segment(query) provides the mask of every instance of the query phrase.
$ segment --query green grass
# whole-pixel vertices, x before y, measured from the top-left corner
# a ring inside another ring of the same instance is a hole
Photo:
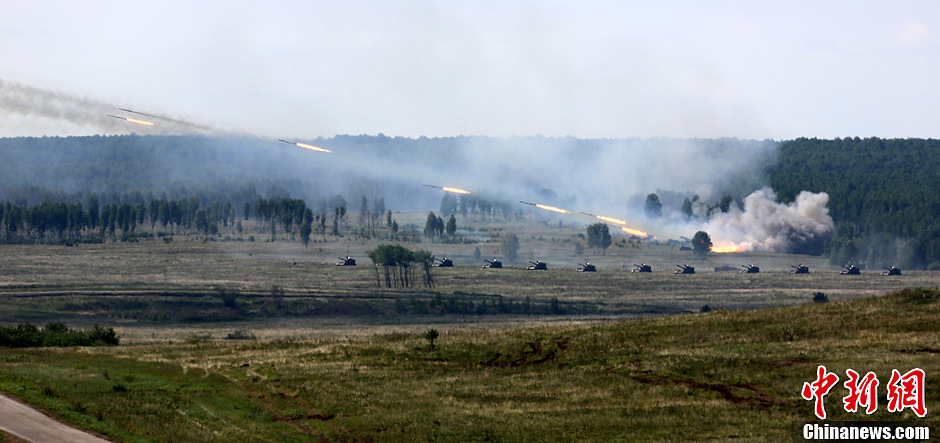
[[[879,411],[871,416],[841,411],[842,381],[825,400],[831,420],[908,420],[935,425],[932,414],[940,408],[940,333],[940,290],[916,289],[851,300],[750,311],[715,310],[711,313],[588,325],[474,332],[443,332],[431,350],[422,334],[388,334],[346,339],[229,341],[225,340],[170,344],[147,343],[113,348],[73,348],[5,350],[0,359],[0,389],[22,398],[73,423],[123,441],[276,441],[321,440],[567,441],[744,439],[765,441],[792,438],[798,432],[793,423],[813,420],[812,403],[799,398],[802,383],[814,380],[816,366],[822,364],[845,380],[845,370],[874,371],[885,386],[892,370],[924,369],[927,375],[927,421],[909,413],[888,413],[882,388]]]

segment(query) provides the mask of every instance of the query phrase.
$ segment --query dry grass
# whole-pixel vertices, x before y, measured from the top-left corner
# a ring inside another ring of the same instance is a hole
[[[172,344],[144,343],[112,348],[10,350],[0,361],[0,386],[77,424],[122,440],[275,441],[306,439],[344,440],[445,440],[567,441],[748,439],[765,441],[791,438],[798,433],[792,423],[812,420],[812,404],[799,398],[801,383],[812,380],[819,363],[840,375],[847,369],[876,372],[884,380],[893,369],[923,368],[928,375],[927,410],[940,407],[936,374],[940,369],[935,354],[940,351],[940,293],[933,289],[923,301],[909,292],[848,301],[739,312],[717,311],[705,314],[587,325],[550,326],[512,330],[444,332],[433,350],[419,334],[401,332],[345,338],[239,341],[214,340]],[[935,427],[932,419],[918,420],[909,413],[889,413],[883,409],[871,416],[841,412],[838,393],[827,397],[827,410],[835,420],[908,420]]]
[[[401,330],[413,331],[429,325],[473,328],[561,321],[604,321],[615,318],[699,312],[705,304],[711,308],[745,309],[802,304],[819,290],[834,301],[916,286],[937,286],[936,272],[907,272],[902,277],[885,277],[871,271],[859,276],[841,276],[818,258],[767,254],[720,254],[696,264],[699,274],[674,276],[675,264],[689,262],[688,253],[669,246],[650,244],[611,247],[606,256],[575,257],[571,241],[581,230],[548,224],[536,225],[536,230],[522,237],[522,248],[542,251],[539,256],[550,264],[550,271],[524,271],[521,264],[502,270],[483,269],[471,259],[473,249],[498,249],[498,243],[454,244],[424,243],[408,247],[432,249],[436,255],[454,258],[458,267],[434,269],[436,287],[431,290],[419,287],[403,290],[383,290],[376,287],[375,273],[363,254],[381,241],[375,239],[343,238],[313,244],[307,249],[297,242],[231,241],[217,243],[179,237],[169,244],[162,241],[73,246],[0,245],[3,271],[0,275],[0,296],[4,301],[0,323],[63,321],[78,327],[97,322],[115,326],[125,336],[132,339],[176,340],[182,337],[220,337],[232,329],[249,329],[262,338],[355,335]],[[491,309],[482,315],[442,315],[446,309],[415,310],[416,305],[426,305],[436,296],[479,306],[486,300]],[[529,298],[535,316],[497,316],[492,306],[498,298],[519,305]],[[716,266],[759,263],[764,273],[754,275],[712,271]],[[361,259],[361,267],[334,267],[335,258],[347,252]],[[808,275],[786,274],[793,263],[807,263],[815,273]],[[590,261],[598,266],[598,273],[574,273],[577,262]],[[649,274],[630,273],[633,263],[652,263],[655,273]],[[547,311],[552,298],[558,299],[561,319]],[[237,295],[234,302],[225,306],[222,293]],[[487,236],[509,231],[487,231]]]

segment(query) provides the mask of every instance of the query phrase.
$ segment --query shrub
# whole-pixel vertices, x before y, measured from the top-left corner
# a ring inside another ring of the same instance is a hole
[[[96,325],[87,330],[71,330],[64,324],[60,322],[50,322],[43,330],[31,324],[21,324],[14,327],[0,327],[0,347],[53,347],[76,346],[115,346],[119,344],[119,340],[113,328]]]
[[[425,339],[429,341],[429,345],[432,350],[434,347],[434,342],[439,336],[439,332],[435,329],[430,329],[425,332],[424,337]]]
[[[249,331],[243,330],[236,330],[228,334],[224,337],[229,340],[254,340],[257,338],[254,334]]]

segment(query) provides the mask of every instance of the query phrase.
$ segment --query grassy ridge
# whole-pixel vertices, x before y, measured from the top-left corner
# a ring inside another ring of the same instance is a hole
[[[799,398],[803,382],[814,381],[816,365],[822,364],[841,378],[825,401],[831,420],[911,420],[928,423],[940,406],[940,333],[940,289],[909,289],[878,297],[751,311],[715,311],[711,313],[583,326],[558,327],[481,333],[443,333],[432,350],[419,335],[394,334],[352,339],[199,342],[182,344],[147,344],[107,348],[5,350],[0,359],[0,388],[76,424],[120,440],[252,441],[329,440],[619,440],[781,439],[797,435],[794,423],[813,419],[812,403]],[[888,414],[884,388],[893,368],[904,372],[917,366],[927,373],[927,419],[918,419],[910,412]],[[879,410],[871,416],[845,413],[840,406],[846,369],[875,372],[881,381]]]

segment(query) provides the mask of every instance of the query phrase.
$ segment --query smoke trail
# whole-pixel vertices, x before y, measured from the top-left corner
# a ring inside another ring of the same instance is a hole
[[[117,119],[107,118],[107,115],[115,113],[115,107],[110,104],[97,100],[66,93],[52,91],[0,78],[0,112],[7,114],[17,114],[67,122],[79,126],[112,133],[125,133],[142,129]],[[125,111],[162,119],[172,125],[158,125],[146,131],[151,134],[191,134],[196,130],[202,133],[214,131],[210,128],[188,122],[159,115],[121,109]]]
[[[825,193],[801,192],[792,204],[775,203],[776,196],[773,190],[766,188],[755,191],[745,198],[743,211],[733,206],[728,213],[719,213],[708,220],[703,229],[709,234],[716,246],[733,248],[742,251],[757,251],[795,253],[808,253],[821,252],[822,242],[834,235],[834,223],[828,213],[827,204],[830,197]]]

